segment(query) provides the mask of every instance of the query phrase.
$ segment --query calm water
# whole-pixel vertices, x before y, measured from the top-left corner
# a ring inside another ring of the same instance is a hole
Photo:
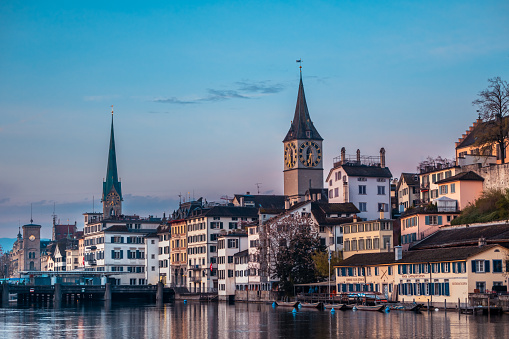
[[[101,302],[94,304],[68,306],[57,309],[42,307],[23,308],[14,306],[7,308],[0,308],[0,338],[108,338],[247,338],[251,339],[264,338],[398,338],[509,338],[509,315],[495,316],[484,316],[460,315],[454,312],[434,312],[418,314],[394,311],[388,314],[376,312],[348,311],[339,311],[333,314],[327,311],[300,311],[294,316],[288,308],[273,308],[269,305],[247,304],[239,303],[232,305],[221,303],[178,302],[165,304],[161,306],[138,304],[117,304],[107,307]]]

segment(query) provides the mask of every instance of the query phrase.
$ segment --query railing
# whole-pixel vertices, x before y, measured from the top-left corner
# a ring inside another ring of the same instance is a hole
[[[201,269],[200,265],[193,265],[188,269],[193,270],[201,270]]]

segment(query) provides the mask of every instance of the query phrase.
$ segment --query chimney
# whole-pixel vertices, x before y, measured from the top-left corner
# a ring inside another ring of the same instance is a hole
[[[357,165],[360,165],[360,151],[358,148],[356,153],[357,159]]]
[[[402,246],[395,246],[394,249],[395,256],[395,260],[397,261],[402,259]]]
[[[482,238],[479,238],[478,243],[478,247],[482,247],[486,245],[486,239],[484,237],[480,237]]]
[[[380,150],[380,163],[381,168],[385,168],[385,149],[382,147]]]
[[[342,164],[344,164],[346,160],[346,151],[345,147],[342,147],[341,150],[341,160]]]

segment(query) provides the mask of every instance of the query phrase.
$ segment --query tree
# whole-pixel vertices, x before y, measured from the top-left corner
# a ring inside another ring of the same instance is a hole
[[[266,223],[260,236],[261,265],[265,269],[272,279],[279,279],[279,286],[288,296],[292,293],[294,284],[314,282],[316,278],[316,271],[312,256],[317,251],[323,250],[320,244],[318,229],[311,217],[289,214],[276,218]]]
[[[326,251],[316,251],[312,258],[314,262],[317,276],[325,280],[329,275],[329,264],[328,259],[329,253]],[[338,251],[338,252],[331,252],[330,273],[331,277],[334,276],[334,272],[333,267],[339,265],[342,260],[342,252]]]
[[[508,83],[499,77],[488,79],[489,84],[488,88],[480,92],[477,99],[472,102],[473,105],[478,107],[479,116],[484,120],[483,128],[479,129],[474,146],[478,147],[480,155],[486,155],[491,154],[494,147],[498,147],[499,157],[502,163],[505,163],[505,158],[508,139],[507,138],[509,130],[509,119],[507,118],[509,114],[509,87]]]

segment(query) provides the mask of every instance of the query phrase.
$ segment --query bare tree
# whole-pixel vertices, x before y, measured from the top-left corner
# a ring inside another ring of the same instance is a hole
[[[279,287],[289,295],[292,291],[292,286],[296,283],[305,283],[313,281],[316,277],[315,266],[312,257],[313,253],[320,248],[320,244],[318,228],[310,216],[301,216],[292,214],[288,214],[269,221],[263,225],[263,229],[260,235],[260,268],[268,276],[274,280],[279,280]]]
[[[508,141],[507,138],[509,130],[509,119],[507,118],[509,114],[509,87],[508,83],[499,77],[488,79],[489,84],[488,88],[480,92],[477,99],[472,102],[473,105],[478,107],[479,116],[483,119],[484,123],[478,133],[474,145],[478,147],[480,154],[484,155],[491,154],[494,146],[498,146],[499,158],[503,164],[505,161],[506,150]]]

